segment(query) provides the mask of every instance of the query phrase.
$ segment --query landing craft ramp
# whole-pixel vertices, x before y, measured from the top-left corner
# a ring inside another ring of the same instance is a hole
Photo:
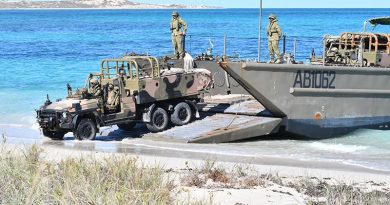
[[[198,106],[203,116],[201,120],[197,120],[187,125],[179,127],[174,127],[166,131],[154,134],[147,134],[143,138],[160,139],[193,143],[218,143],[229,142],[247,139],[255,137],[270,134],[279,131],[279,127],[282,122],[281,118],[266,117],[268,113],[263,106],[251,97],[245,96],[245,97],[233,95],[226,98],[226,96],[215,96],[208,99],[206,97],[206,102]]]

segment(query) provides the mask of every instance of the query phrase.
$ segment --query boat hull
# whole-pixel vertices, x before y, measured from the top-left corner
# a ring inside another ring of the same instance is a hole
[[[262,104],[275,117],[284,118],[284,130],[290,133],[312,138],[327,138],[347,133],[360,128],[386,129],[390,121],[390,68],[370,68],[300,65],[286,65],[251,63],[232,62],[224,62],[220,65],[227,72],[245,89]]]

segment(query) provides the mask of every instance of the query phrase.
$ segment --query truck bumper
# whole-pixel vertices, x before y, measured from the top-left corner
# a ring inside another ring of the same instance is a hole
[[[37,113],[37,121],[39,125],[42,129],[56,130],[63,129],[67,130],[71,130],[75,127],[74,126],[72,122],[66,122],[66,120],[62,118],[62,113],[56,112],[43,112],[40,110],[38,110]]]

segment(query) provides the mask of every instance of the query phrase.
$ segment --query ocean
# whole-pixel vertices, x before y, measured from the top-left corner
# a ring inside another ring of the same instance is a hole
[[[82,87],[89,72],[98,72],[101,59],[121,56],[126,52],[134,52],[160,56],[171,54],[171,43],[169,25],[172,10],[0,10],[0,65],[2,69],[0,76],[0,131],[11,132],[13,128],[37,129],[35,121],[35,111],[45,100],[47,93],[52,100],[66,96],[66,83],[70,83],[73,87]],[[189,26],[186,39],[186,50],[193,55],[205,52],[211,41],[214,47],[214,55],[221,55],[223,50],[223,36],[227,35],[227,51],[229,55],[236,55],[244,59],[255,59],[257,55],[258,9],[219,9],[217,10],[178,10]],[[383,9],[265,9],[263,19],[263,37],[264,37],[269,13],[275,13],[278,17],[279,23],[287,37],[286,51],[292,54],[294,37],[297,42],[297,60],[306,61],[313,48],[319,56],[321,52],[321,39],[325,34],[338,35],[345,31],[362,31],[364,20],[390,14],[390,8]],[[276,150],[275,155],[281,154],[306,159],[339,160],[343,162],[380,170],[390,170],[390,131],[361,130],[343,137],[334,139],[311,141],[284,140],[268,142],[261,141],[262,144],[271,143]],[[262,38],[262,59],[267,60],[267,50],[266,39]],[[390,33],[390,27],[378,26],[374,31]],[[258,154],[268,154],[264,151]]]

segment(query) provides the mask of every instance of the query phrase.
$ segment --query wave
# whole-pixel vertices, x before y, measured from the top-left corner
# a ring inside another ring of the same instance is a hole
[[[373,163],[361,161],[347,160],[342,160],[341,163],[348,165],[350,165],[364,168],[373,170],[380,171],[390,172],[390,166],[387,165],[387,163]]]
[[[20,128],[24,126],[23,124],[15,124],[9,123],[11,124],[0,124],[0,127],[13,128]]]
[[[314,142],[309,144],[310,147],[313,148],[324,151],[334,152],[339,153],[352,153],[368,149],[369,147],[370,146],[354,145],[336,144],[325,143],[319,142]]]
[[[0,123],[0,128],[7,129],[12,128],[10,129],[15,128],[25,128],[35,130],[39,130],[40,128],[38,123],[29,124],[25,124],[9,123]]]
[[[35,130],[39,130],[40,128],[39,124],[37,123],[35,123],[29,128]]]

